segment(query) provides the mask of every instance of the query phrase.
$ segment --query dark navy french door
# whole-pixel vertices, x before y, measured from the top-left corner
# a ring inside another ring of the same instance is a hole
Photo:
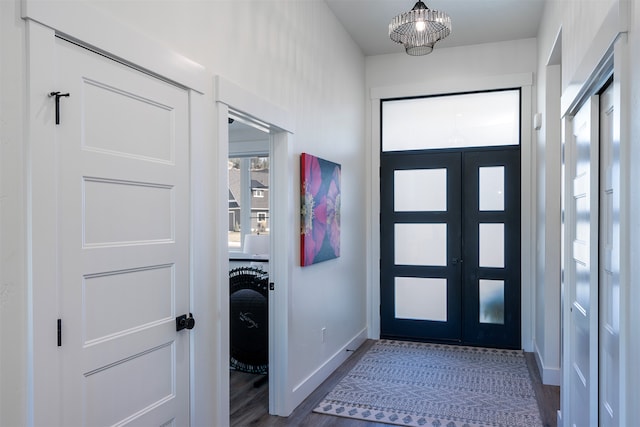
[[[382,152],[381,158],[381,336],[387,338],[445,342],[506,348],[520,348],[521,325],[520,206],[520,146],[494,148]]]

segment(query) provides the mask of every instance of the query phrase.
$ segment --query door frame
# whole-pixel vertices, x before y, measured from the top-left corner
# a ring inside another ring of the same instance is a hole
[[[59,300],[57,285],[57,247],[56,180],[51,178],[56,176],[55,151],[52,116],[53,106],[46,94],[56,89],[53,73],[55,35],[59,34],[81,45],[87,46],[119,61],[186,89],[188,93],[190,114],[189,125],[191,154],[190,163],[191,174],[190,253],[191,275],[189,284],[191,304],[194,314],[204,314],[198,321],[203,324],[202,317],[213,310],[208,286],[198,285],[211,283],[213,278],[208,261],[214,251],[212,243],[198,237],[207,228],[203,216],[196,215],[198,209],[213,205],[211,198],[194,184],[202,180],[209,162],[207,148],[208,134],[203,129],[204,112],[207,107],[203,95],[207,88],[207,74],[204,68],[87,4],[31,1],[23,0],[21,17],[26,20],[27,108],[27,132],[25,152],[25,174],[27,182],[27,282],[28,290],[27,385],[28,425],[59,425],[61,421],[60,376],[60,353],[55,345],[55,323],[59,316],[57,303],[51,303]],[[215,356],[215,349],[208,350],[206,343],[215,340],[214,330],[205,328],[195,328],[190,339],[190,396],[198,395],[200,401],[219,401],[208,384],[216,374],[210,362]],[[196,405],[196,399],[190,399],[190,415],[192,423],[216,424],[218,409],[213,405]],[[115,32],[122,37],[110,37]]]
[[[270,291],[268,300],[269,346],[268,354],[269,366],[269,414],[288,416],[294,408],[288,373],[288,299],[294,255],[293,239],[291,227],[294,205],[294,183],[290,178],[293,174],[292,136],[294,132],[293,117],[290,113],[242,88],[221,76],[216,76],[214,81],[217,113],[217,162],[218,168],[217,187],[218,212],[219,218],[226,218],[228,210],[228,173],[229,137],[228,122],[230,110],[270,129],[270,187],[272,191],[270,197],[270,227],[278,232],[270,234],[269,282],[275,284],[274,290]],[[227,285],[218,288],[217,307],[220,317],[217,344],[222,350],[219,369],[221,373],[219,384],[219,396],[225,396],[227,419],[229,412],[229,289]],[[220,251],[225,254],[224,259],[218,259],[217,283],[228,283],[228,250],[227,227],[225,221],[218,221]]]
[[[520,88],[521,92],[521,199],[521,331],[522,348],[526,351],[534,351],[534,308],[531,303],[534,299],[535,283],[533,279],[535,260],[535,248],[525,243],[533,241],[533,229],[534,219],[532,207],[536,205],[533,190],[532,168],[535,163],[535,154],[532,150],[532,95],[533,73],[521,73],[484,77],[470,78],[463,81],[427,82],[405,85],[371,88],[371,105],[369,129],[370,141],[366,155],[369,166],[367,189],[370,199],[367,221],[367,280],[368,286],[367,299],[369,331],[369,338],[376,339],[380,337],[380,314],[378,308],[380,304],[380,272],[379,268],[380,256],[380,173],[381,114],[380,104],[382,99],[440,95],[456,93]]]

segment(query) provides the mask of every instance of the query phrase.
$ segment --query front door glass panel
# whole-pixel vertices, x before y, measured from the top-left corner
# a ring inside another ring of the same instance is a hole
[[[479,267],[493,267],[502,268],[505,266],[504,259],[505,259],[504,244],[505,237],[504,230],[504,224],[486,223],[481,223],[479,226]]]
[[[446,224],[408,224],[403,223],[395,225],[395,265],[415,265],[444,266],[448,263],[446,257],[447,251],[447,228]]]
[[[395,317],[399,319],[429,320],[443,322],[447,322],[447,279],[429,278],[395,277]]]
[[[495,280],[479,279],[479,323],[496,324],[504,324],[504,280]]]
[[[504,211],[504,167],[502,166],[492,167],[479,167],[479,211]]]
[[[396,170],[394,174],[394,208],[396,212],[417,211],[447,211],[447,198],[446,186],[447,176],[447,169],[437,169]]]

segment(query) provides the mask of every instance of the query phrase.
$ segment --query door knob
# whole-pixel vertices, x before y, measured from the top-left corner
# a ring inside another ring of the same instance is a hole
[[[187,329],[190,330],[194,328],[195,324],[195,320],[190,312],[188,316],[185,314],[177,317],[176,320],[176,331],[179,331],[183,329]]]
[[[460,263],[464,262],[463,261],[462,259],[455,257],[453,258],[452,259],[452,264],[454,265]]]

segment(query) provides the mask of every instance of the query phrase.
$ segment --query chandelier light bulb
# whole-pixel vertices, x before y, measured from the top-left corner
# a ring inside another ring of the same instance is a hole
[[[415,23],[415,27],[416,31],[421,32],[425,31],[426,27],[426,25],[425,21],[421,20],[422,21],[418,21]]]

